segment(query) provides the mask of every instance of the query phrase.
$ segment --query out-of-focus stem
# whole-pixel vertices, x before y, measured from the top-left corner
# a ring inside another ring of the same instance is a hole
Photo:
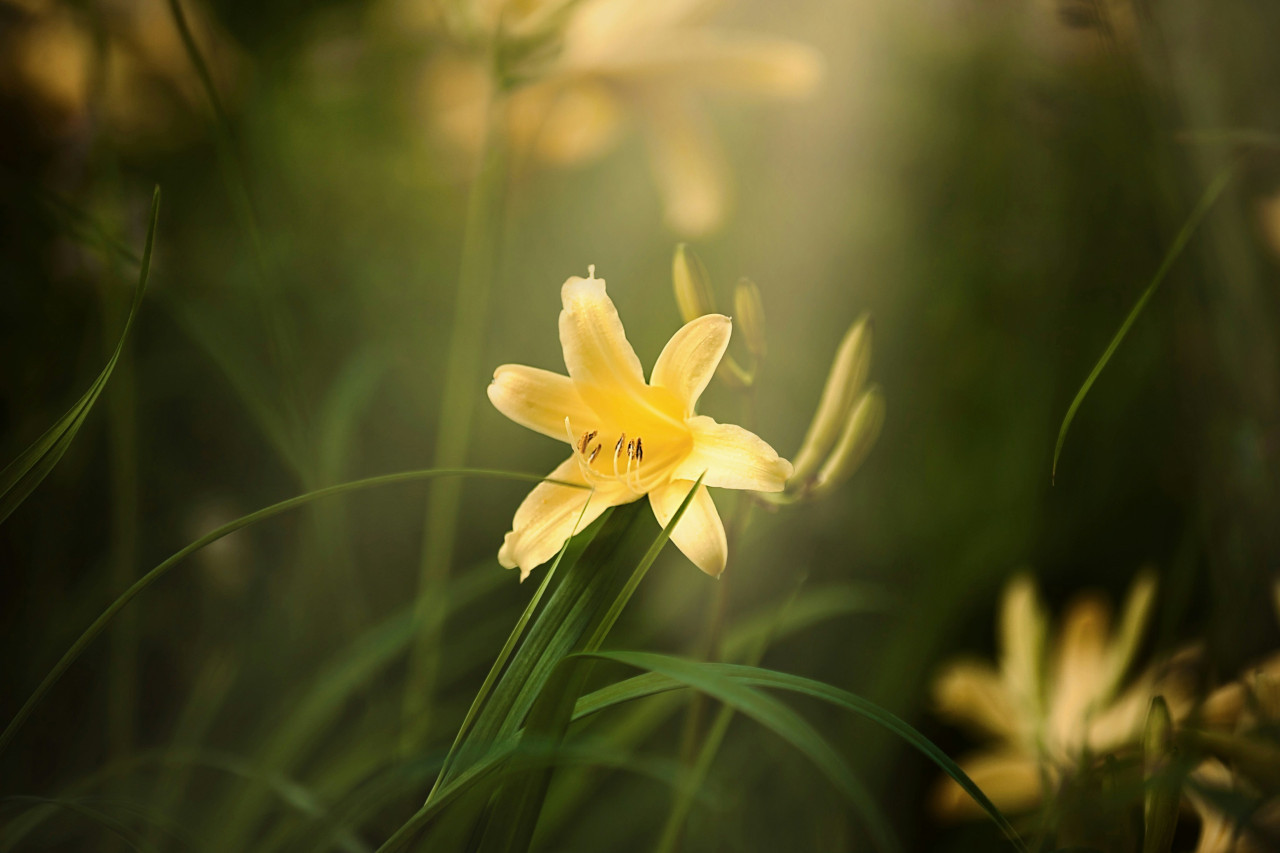
[[[114,372],[111,392],[106,395],[110,494],[109,589],[126,589],[134,580],[137,547],[138,463],[136,424],[136,396],[132,354],[127,348],[121,352]],[[108,753],[115,760],[127,755],[133,750],[137,708],[138,662],[138,628],[136,615],[131,613],[123,617],[112,632],[109,659],[107,722]],[[119,325],[119,309],[111,298],[111,287],[102,290],[104,339],[110,356]]]
[[[458,467],[465,464],[478,391],[483,387],[480,367],[493,278],[496,269],[506,172],[506,156],[502,117],[505,102],[498,91],[489,103],[486,137],[479,167],[470,192],[458,284],[437,431],[433,466]],[[431,484],[425,510],[417,604],[420,632],[411,649],[403,708],[403,748],[408,754],[421,744],[430,728],[432,699],[440,657],[440,642],[444,625],[442,609],[453,553],[463,483],[438,481]]]
[[[723,709],[704,739],[702,735],[703,719],[706,713],[707,698],[698,691],[692,698],[683,725],[679,755],[681,763],[688,767],[685,781],[692,784],[704,777],[732,716],[732,709]],[[723,654],[722,640],[727,619],[730,573],[726,572],[720,579],[709,607],[700,660],[719,661]],[[692,799],[682,791],[678,791],[657,849],[669,853],[678,848],[684,821]],[[754,500],[744,493],[739,495],[732,514],[726,526],[726,538],[730,554],[734,553],[754,506]],[[753,383],[741,389],[742,411],[741,423],[748,429],[755,429],[755,391]]]

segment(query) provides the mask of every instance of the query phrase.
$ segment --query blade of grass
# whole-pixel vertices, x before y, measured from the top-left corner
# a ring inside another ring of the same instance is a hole
[[[1004,815],[951,758],[914,728],[881,706],[855,694],[815,680],[761,668],[734,664],[692,662],[664,655],[640,652],[595,652],[590,657],[618,662],[647,671],[645,675],[608,686],[585,696],[578,703],[574,713],[575,720],[584,718],[601,710],[645,695],[690,686],[690,677],[697,669],[705,670],[750,686],[787,690],[827,702],[871,721],[897,735],[936,764],[974,798],[1021,853],[1027,853],[1027,847]]]
[[[313,678],[310,689],[295,702],[291,702],[282,722],[273,728],[262,746],[254,751],[263,774],[288,774],[302,760],[308,747],[321,742],[324,729],[332,725],[353,695],[405,650],[418,628],[416,610],[411,606],[402,609],[363,634],[340,653]],[[251,784],[234,792],[235,799],[226,818],[220,822],[216,846],[221,849],[244,849],[255,844],[251,843],[253,829],[264,808],[267,790],[260,784]],[[503,573],[492,571],[492,564],[486,564],[483,571],[462,576],[449,587],[446,613],[466,607],[507,579]]]
[[[481,361],[492,286],[498,262],[503,199],[506,187],[506,128],[502,95],[496,91],[485,108],[486,123],[485,138],[478,172],[471,185],[460,266],[439,410],[433,465],[439,468],[466,465],[477,394],[482,386]],[[429,618],[440,600],[440,593],[451,571],[463,485],[457,481],[441,481],[431,486],[425,508],[419,572],[418,601],[424,617],[422,634],[412,648],[403,703],[403,735],[406,754],[420,744],[431,727],[431,702],[438,670],[443,620]]]
[[[504,788],[486,826],[482,850],[523,850],[529,847],[551,780],[551,770],[536,771]],[[549,668],[529,713],[523,738],[546,739],[556,744],[563,740],[573,708],[589,670],[588,666],[564,666],[564,659],[546,659],[541,663]],[[582,648],[586,653],[598,649],[670,537],[671,532],[682,517],[703,482],[701,475],[686,495],[674,515],[654,540],[623,586],[604,610]]]
[[[756,690],[750,685],[726,676],[721,665],[703,664],[650,653],[611,652],[584,652],[567,657],[558,668],[559,679],[549,682],[540,702],[531,712],[526,734],[536,732],[539,738],[554,742],[564,736],[574,715],[577,694],[563,688],[572,684],[573,673],[582,671],[591,660],[609,660],[645,670],[698,690],[756,721],[790,744],[815,764],[854,806],[878,849],[893,852],[901,848],[868,791],[831,744],[806,720],[784,704]],[[538,786],[526,786],[513,831],[507,839],[509,850],[527,850],[542,801]]]
[[[276,503],[223,525],[181,549],[145,574],[123,593],[87,628],[58,661],[0,734],[0,754],[6,748],[34,708],[67,669],[130,601],[190,555],[213,542],[243,528],[322,498],[398,483],[419,481],[448,476],[473,476],[534,482],[554,482],[574,488],[585,488],[578,484],[549,480],[543,477],[521,473],[482,469],[428,469],[388,474],[322,488]]]
[[[280,308],[272,285],[274,279],[249,187],[248,172],[236,152],[230,120],[208,65],[195,40],[180,0],[169,0],[170,10],[181,41],[213,111],[213,135],[221,173],[234,213],[250,242],[261,285],[253,290],[266,332],[272,360],[280,375],[284,413],[290,439],[301,444],[304,438],[303,397],[296,378],[300,375],[295,332],[288,322],[290,314]]]
[[[437,779],[427,797],[428,801],[448,772],[461,743],[465,740],[481,710],[485,707],[492,690],[540,603],[566,554],[590,503],[589,497],[581,510],[573,528],[574,533],[566,540],[544,576],[535,593],[519,618],[489,670],[456,734]],[[593,528],[598,531],[600,524]]]
[[[154,191],[148,229],[138,282],[124,328],[113,352],[99,376],[75,405],[35,442],[0,472],[0,524],[4,521],[39,485],[66,452],[110,378],[119,360],[129,333],[136,319],[146,290],[159,211],[160,189],[157,185]]]
[[[1198,228],[1200,224],[1227,186],[1236,171],[1233,163],[1220,171],[1201,197],[1176,236],[1155,274],[1094,366],[1068,408],[1060,427],[1055,446],[1051,470],[1051,480],[1056,479],[1056,472],[1067,433],[1075,415],[1097,379],[1112,357]]]
[[[617,584],[617,572],[610,560],[616,554],[629,552],[641,526],[635,523],[640,514],[634,505],[615,508],[581,534],[572,538],[558,573],[561,579],[552,590],[541,611],[525,631],[525,636],[491,691],[489,699],[475,717],[468,734],[459,744],[438,788],[447,783],[470,763],[483,757],[493,744],[506,740],[519,729],[551,667],[543,661],[559,660],[571,651],[586,631],[592,614],[598,611]]]
[[[608,751],[600,744],[585,747],[561,743],[521,742],[520,738],[510,738],[493,748],[482,758],[458,773],[453,780],[441,788],[434,799],[423,806],[403,824],[377,849],[376,853],[391,853],[408,845],[422,832],[428,829],[448,808],[467,796],[485,795],[484,783],[490,783],[490,789],[499,785],[505,778],[522,774],[538,768],[577,764],[604,766],[636,772],[669,784],[675,784],[678,778],[677,768],[672,762],[652,759],[641,760],[628,753]],[[420,849],[436,849],[431,844]]]
[[[841,582],[799,590],[795,600],[784,609],[769,606],[729,627],[724,638],[725,656],[730,659],[741,658],[752,664],[757,652],[807,628],[839,616],[883,610],[889,601],[888,593],[880,587],[869,584]],[[637,746],[681,707],[680,697],[673,694],[653,696],[648,702],[634,704],[617,722],[609,725],[607,736],[611,743],[626,746]],[[540,823],[540,833],[553,834],[578,811],[583,800],[595,787],[587,773],[570,780],[559,780],[549,795],[548,804]]]
[[[107,766],[74,785],[57,798],[32,797],[14,799],[16,803],[45,809],[32,809],[26,816],[6,823],[0,851],[13,850],[50,819],[64,803],[89,800],[84,793],[101,787],[110,779],[125,777],[139,769],[154,766],[188,770],[195,768],[217,771],[248,782],[262,781],[282,803],[311,819],[322,819],[328,815],[319,796],[296,781],[278,774],[268,774],[243,757],[221,751],[195,748],[178,751],[148,752],[138,753]],[[338,840],[339,846],[350,853],[365,853],[369,846],[348,834]],[[153,832],[138,845],[145,850],[158,848],[159,837]],[[161,833],[173,820],[151,820],[151,827]],[[156,808],[150,812],[158,816],[167,816],[168,809]]]
[[[685,822],[692,807],[693,794],[702,787],[710,772],[712,764],[727,733],[735,712],[732,706],[722,704],[698,749],[696,757],[687,770],[685,782],[677,791],[657,846],[658,853],[672,853],[677,850],[684,832]],[[796,603],[806,579],[802,576],[785,603],[773,612],[771,623],[748,654],[747,665],[754,666],[759,664],[772,638]]]

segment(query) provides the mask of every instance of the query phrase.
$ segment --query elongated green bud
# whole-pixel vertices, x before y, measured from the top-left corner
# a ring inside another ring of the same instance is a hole
[[[736,285],[734,296],[734,321],[741,332],[748,351],[757,359],[763,358],[767,348],[766,342],[764,309],[759,288],[753,281],[742,277]]]
[[[1157,695],[1151,700],[1143,738],[1143,762],[1145,786],[1144,797],[1144,826],[1143,853],[1167,853],[1171,848],[1176,827],[1180,800],[1180,783],[1172,775],[1175,771],[1174,765],[1173,724],[1167,704],[1162,696]]]
[[[865,380],[869,368],[871,347],[871,329],[868,315],[863,315],[851,326],[838,347],[817,409],[802,444],[793,461],[795,470],[792,481],[797,484],[804,484],[821,466],[846,425],[849,412]]]
[[[812,493],[816,495],[829,491],[851,477],[866,457],[879,435],[885,417],[885,405],[883,397],[878,387],[873,387],[861,396],[855,403],[830,455],[813,480]]]
[[[685,243],[677,244],[673,262],[673,282],[675,295],[682,318],[686,323],[707,314],[716,313],[716,304],[708,273],[702,262]]]

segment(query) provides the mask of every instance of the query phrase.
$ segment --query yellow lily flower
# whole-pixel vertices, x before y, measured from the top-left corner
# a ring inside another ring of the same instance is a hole
[[[500,23],[523,33],[529,21],[562,20],[553,51],[535,52],[532,60],[507,70],[517,82],[508,95],[504,119],[512,147],[549,166],[568,166],[596,159],[617,145],[631,122],[643,131],[668,225],[681,235],[698,236],[713,232],[723,221],[729,206],[730,178],[725,158],[700,101],[704,94],[720,93],[772,98],[796,98],[812,92],[822,74],[821,56],[812,48],[786,39],[724,31],[704,23],[714,4],[704,0],[583,0],[577,3],[491,3],[472,8],[473,29],[497,32]],[[476,150],[483,138],[488,96],[495,84],[487,67],[445,56],[428,71],[424,91],[435,120],[454,142]]]
[[[562,287],[559,332],[568,376],[523,365],[503,365],[496,370],[487,394],[497,409],[515,422],[568,444],[572,455],[549,474],[550,479],[587,486],[583,489],[547,481],[537,485],[520,506],[497,557],[504,568],[520,568],[522,581],[534,568],[554,556],[570,536],[612,506],[629,503],[647,495],[659,523],[666,526],[701,475],[703,482],[670,539],[700,570],[717,577],[727,564],[727,542],[724,528],[707,487],[781,492],[793,467],[759,437],[743,428],[695,414],[696,401],[709,383],[727,347],[731,332],[731,319],[718,313],[699,317],[678,330],[660,354],[646,383],[639,359],[626,338],[618,312],[591,267],[587,278],[570,277]]]
[[[1152,695],[1163,695],[1175,720],[1183,718],[1192,707],[1192,691],[1177,669],[1147,669],[1131,679],[1126,678],[1151,616],[1156,586],[1154,575],[1143,572],[1133,583],[1117,630],[1112,631],[1109,607],[1101,596],[1084,596],[1069,607],[1052,649],[1047,646],[1049,621],[1033,581],[1026,575],[1016,576],[1006,588],[1000,613],[1000,667],[977,661],[955,661],[946,667],[935,682],[935,699],[940,713],[979,732],[995,743],[959,764],[998,807],[1013,812],[1029,810],[1049,796],[1064,779],[1090,759],[1136,748]],[[974,816],[982,813],[965,792],[950,779],[945,779],[934,804],[946,816]]]

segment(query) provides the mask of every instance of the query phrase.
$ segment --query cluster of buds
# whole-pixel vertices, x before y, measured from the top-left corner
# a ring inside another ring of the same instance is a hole
[[[869,316],[864,314],[847,331],[837,350],[817,409],[794,461],[794,474],[787,491],[797,498],[821,496],[849,478],[858,468],[879,436],[885,414],[885,402],[878,386],[865,387],[870,365],[872,330]]]
[[[757,284],[742,277],[734,288],[734,305],[736,328],[741,331],[751,362],[745,367],[731,355],[726,353],[719,365],[717,377],[729,387],[740,391],[754,386],[760,365],[766,353],[763,304]],[[717,313],[717,302],[708,272],[699,257],[684,244],[678,244],[673,261],[673,282],[676,300],[683,322],[687,323],[707,314]]]
[[[865,458],[878,437],[885,415],[884,397],[878,386],[866,386],[870,363],[872,333],[870,318],[865,314],[851,326],[838,347],[817,409],[794,461],[794,473],[784,493],[765,498],[773,502],[786,503],[823,496],[852,476]],[[758,286],[744,277],[737,283],[734,293],[735,326],[740,330],[750,361],[745,367],[729,354],[722,359],[717,377],[729,387],[744,391],[753,387],[766,352],[764,310]],[[673,281],[677,303],[685,323],[716,310],[716,300],[710,277],[700,259],[684,243],[677,247],[673,262]]]

